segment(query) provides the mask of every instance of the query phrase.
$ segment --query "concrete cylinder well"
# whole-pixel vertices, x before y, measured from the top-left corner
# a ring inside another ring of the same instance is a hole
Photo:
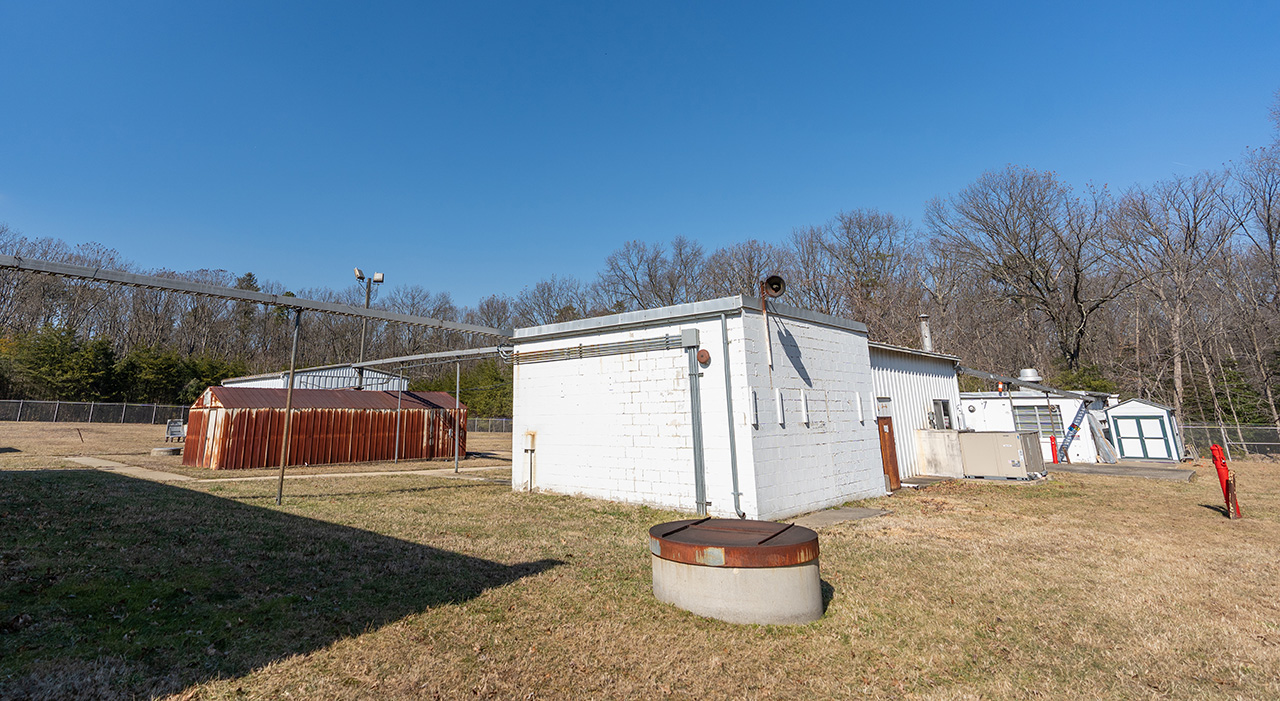
[[[817,534],[809,529],[792,525],[758,521],[708,518],[664,523],[650,529],[650,546],[655,598],[696,614],[734,623],[774,624],[799,624],[816,620],[824,614],[819,567]]]

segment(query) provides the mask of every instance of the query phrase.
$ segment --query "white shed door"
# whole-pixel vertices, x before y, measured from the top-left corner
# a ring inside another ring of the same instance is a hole
[[[1165,422],[1159,417],[1115,417],[1115,424],[1121,457],[1136,458],[1168,459],[1172,457],[1169,447]]]

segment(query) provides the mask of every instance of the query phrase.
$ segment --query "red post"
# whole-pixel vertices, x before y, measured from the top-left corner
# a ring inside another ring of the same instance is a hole
[[[1223,450],[1221,446],[1214,443],[1211,447],[1211,453],[1213,457],[1213,461],[1218,475],[1225,500],[1227,499],[1227,492],[1228,468],[1225,459]]]
[[[1056,434],[1051,434],[1049,438],[1051,448],[1052,458],[1052,462],[1055,464],[1059,463]]]
[[[1220,445],[1214,444],[1211,448],[1211,452],[1221,485],[1228,518],[1236,519],[1241,518],[1241,514],[1237,499],[1235,475],[1229,469],[1226,462],[1223,449]]]

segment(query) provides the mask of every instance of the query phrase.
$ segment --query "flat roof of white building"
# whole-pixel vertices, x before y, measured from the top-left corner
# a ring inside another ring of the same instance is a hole
[[[684,319],[702,319],[722,314],[733,314],[745,311],[760,312],[760,299],[738,295],[730,297],[630,312],[553,324],[515,329],[513,341],[517,343],[607,332],[663,324]],[[868,327],[860,322],[787,305],[776,301],[769,301],[768,314],[782,317],[822,324],[831,327],[866,333]]]

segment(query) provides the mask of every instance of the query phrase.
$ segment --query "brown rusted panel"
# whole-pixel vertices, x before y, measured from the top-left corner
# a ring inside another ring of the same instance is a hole
[[[650,549],[653,554],[669,561],[706,566],[751,568],[792,566],[806,563],[818,558],[819,550],[817,533],[810,529],[799,526],[764,521],[705,518],[667,522],[650,528]]]
[[[269,439],[270,423],[270,413],[257,410],[251,410],[253,438],[253,448],[251,453],[254,464],[265,466],[270,465],[267,457],[268,451],[267,444]]]
[[[423,411],[406,412],[402,417],[402,449],[410,459],[421,459],[427,456],[422,447],[422,438],[424,425],[423,419],[427,412]]]
[[[309,440],[310,453],[307,462],[311,464],[324,464],[329,462],[327,452],[328,422],[330,410],[324,409],[314,409],[310,411],[314,418],[314,423],[311,433],[306,436]]]
[[[465,406],[460,409],[461,414],[459,424],[460,437],[459,442],[459,449],[461,457],[465,458],[466,454],[468,417],[469,411]]]
[[[327,463],[340,463],[345,462],[345,439],[346,417],[355,411],[347,409],[332,411],[329,420],[329,433]]]
[[[200,466],[204,451],[206,410],[192,410],[188,417],[187,434],[184,441],[182,464],[188,466]]]
[[[230,455],[228,459],[228,463],[238,468],[249,463],[249,456],[246,451],[246,445],[251,439],[251,425],[250,412],[245,410],[234,411],[228,445]]]
[[[369,417],[368,412],[358,412],[356,423],[356,432],[354,446],[353,462],[363,462],[367,460],[368,432]]]

